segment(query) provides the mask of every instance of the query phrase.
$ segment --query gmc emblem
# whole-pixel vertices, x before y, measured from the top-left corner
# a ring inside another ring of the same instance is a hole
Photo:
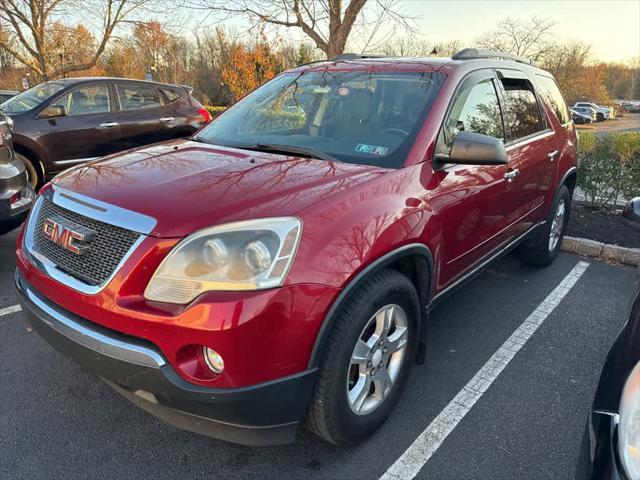
[[[94,232],[88,228],[77,225],[62,217],[56,216],[51,218],[47,218],[43,223],[42,230],[44,237],[49,240],[74,254],[81,255],[88,249],[88,245],[80,245],[81,242],[88,242],[93,238]]]

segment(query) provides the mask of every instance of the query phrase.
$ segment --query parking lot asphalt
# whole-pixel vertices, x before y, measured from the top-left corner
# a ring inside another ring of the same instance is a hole
[[[591,131],[598,135],[619,132],[627,132],[640,131],[640,113],[626,113],[621,117],[620,117],[602,122],[598,122],[592,125],[582,126],[578,127],[580,131]]]
[[[22,312],[0,315],[0,478],[25,479],[74,478],[148,478],[171,479],[209,478],[372,479],[381,477],[478,371],[582,259],[562,253],[551,267],[540,270],[523,266],[516,255],[509,255],[443,302],[435,311],[430,325],[426,365],[414,367],[407,390],[392,416],[378,433],[359,446],[348,448],[333,447],[301,429],[295,444],[280,447],[254,448],[239,446],[180,431],[135,408],[97,378],[51,348],[33,332],[29,333]],[[625,320],[635,276],[635,270],[590,261],[587,270],[416,475],[420,479],[571,479],[586,417],[606,352]],[[0,310],[16,304],[12,286],[14,233],[0,237]]]

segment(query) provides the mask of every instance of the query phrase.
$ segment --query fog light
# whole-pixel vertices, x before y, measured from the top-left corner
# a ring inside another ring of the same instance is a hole
[[[224,362],[222,357],[214,350],[207,347],[203,347],[203,352],[205,361],[210,369],[217,374],[221,374],[224,369]]]

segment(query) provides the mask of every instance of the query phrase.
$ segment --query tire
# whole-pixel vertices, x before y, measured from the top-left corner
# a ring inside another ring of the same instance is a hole
[[[349,445],[359,442],[373,433],[384,423],[400,397],[413,363],[418,341],[418,322],[420,311],[418,296],[412,282],[405,276],[394,270],[386,269],[374,274],[355,290],[340,308],[322,352],[318,378],[305,420],[306,427],[327,441],[337,445]],[[394,326],[390,329],[385,349],[381,349],[372,328],[377,329],[385,312],[392,312]],[[358,352],[361,364],[357,365],[352,363]],[[368,347],[364,351],[356,349],[356,345]],[[371,376],[370,372],[377,367],[377,371]],[[398,349],[392,354],[394,343]],[[356,392],[364,392],[361,396]]]
[[[605,120],[604,114],[600,112],[598,112],[596,116],[596,120],[597,122],[601,122]]]
[[[34,190],[37,191],[44,185],[45,181],[45,172],[42,163],[37,160],[33,160],[21,154],[16,152],[15,155],[16,159],[20,160],[24,164],[27,175],[28,180]]]
[[[570,215],[571,198],[570,193],[566,185],[561,185],[555,195],[544,225],[538,229],[533,238],[522,246],[520,250],[523,260],[527,263],[535,266],[542,267],[550,265],[556,257],[560,249],[569,219]],[[550,238],[553,231],[554,239]],[[559,216],[562,209],[562,217]]]

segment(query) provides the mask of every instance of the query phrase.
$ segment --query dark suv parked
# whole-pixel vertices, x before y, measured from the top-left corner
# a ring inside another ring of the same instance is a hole
[[[191,138],[140,149],[78,167],[59,175],[42,189],[18,244],[16,282],[21,303],[35,330],[57,348],[100,375],[132,402],[178,426],[236,442],[258,445],[291,442],[302,418],[313,431],[334,444],[349,444],[365,438],[383,423],[398,400],[413,363],[423,359],[431,307],[497,258],[518,245],[525,260],[540,267],[551,263],[558,253],[569,217],[571,197],[576,181],[576,132],[554,77],[525,60],[505,54],[464,50],[451,59],[360,58],[352,55],[287,71],[248,95]]]
[[[211,115],[190,93],[187,87],[126,79],[97,77],[99,78],[78,78],[48,81],[23,92],[3,103],[0,109],[14,121],[13,138],[17,158],[23,161],[28,172],[31,185],[35,188],[41,187],[47,177],[71,166],[130,148],[170,139],[188,136],[211,120]]]

